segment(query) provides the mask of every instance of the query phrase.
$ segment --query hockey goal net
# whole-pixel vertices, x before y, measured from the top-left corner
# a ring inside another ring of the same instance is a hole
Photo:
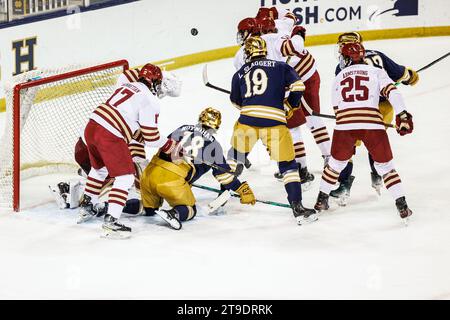
[[[104,102],[112,93],[119,76],[128,66],[128,62],[123,60],[89,67],[73,67],[56,70],[36,70],[15,76],[10,84],[5,86],[5,95],[7,107],[4,133],[0,141],[0,208],[9,208],[19,212],[20,200],[21,180],[31,177],[70,170],[75,173],[77,169],[74,158],[74,146],[88,120],[90,114],[99,104]]]

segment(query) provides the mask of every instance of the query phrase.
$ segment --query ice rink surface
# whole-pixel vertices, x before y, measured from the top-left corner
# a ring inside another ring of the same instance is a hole
[[[420,73],[420,82],[414,87],[399,87],[414,118],[415,129],[412,135],[401,137],[393,131],[389,131],[396,167],[404,183],[408,202],[414,213],[409,226],[405,227],[398,216],[392,199],[385,189],[379,198],[371,188],[367,153],[363,147],[358,149],[354,162],[355,180],[347,207],[339,207],[335,204],[313,224],[298,227],[290,210],[266,205],[242,206],[237,199],[230,200],[226,207],[227,214],[219,216],[208,216],[203,208],[217,195],[207,191],[195,190],[200,211],[193,221],[185,223],[181,231],[169,230],[158,217],[123,217],[124,223],[133,227],[133,238],[122,241],[100,239],[101,220],[76,226],[77,210],[58,210],[47,188],[48,184],[70,178],[66,175],[54,175],[29,179],[23,183],[22,205],[24,209],[20,214],[0,212],[0,298],[65,298],[210,299],[220,298],[275,299],[316,299],[357,298],[391,299],[400,298],[450,299],[450,244],[449,183],[450,93],[450,58]],[[227,95],[205,87],[202,82],[202,64],[175,71],[184,81],[182,97],[162,99],[161,132],[168,133],[180,125],[195,123],[199,112],[207,105],[222,110],[223,124],[218,136],[225,150],[238,112],[230,104]],[[366,48],[383,51],[394,60],[417,69],[449,51],[450,37],[375,41],[366,43]],[[259,199],[286,202],[283,185],[272,178],[276,165],[270,163],[264,149],[260,146],[249,156],[254,166],[243,174]],[[318,46],[309,48],[318,62],[322,82],[321,93],[322,113],[331,114],[330,89],[336,62],[333,46]],[[313,187],[304,194],[304,204],[311,207],[316,200],[323,161],[309,131],[305,127],[303,131],[308,157],[308,168],[316,175]],[[214,84],[229,88],[233,69],[231,59],[209,63],[209,79]],[[198,183],[218,187],[210,174]],[[4,114],[0,114],[0,131],[4,126]],[[333,129],[333,122],[326,120],[329,130]]]

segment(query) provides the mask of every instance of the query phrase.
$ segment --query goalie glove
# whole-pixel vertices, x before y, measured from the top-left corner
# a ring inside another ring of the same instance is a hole
[[[413,129],[413,126],[412,115],[406,111],[403,111],[397,115],[396,118],[396,129],[397,131],[401,136],[412,133]]]
[[[249,204],[253,205],[256,203],[256,199],[252,190],[248,184],[247,182],[243,182],[240,186],[236,191],[236,193],[238,193],[240,197],[240,202],[243,204]]]
[[[410,85],[412,86],[416,84],[419,80],[419,76],[417,72],[409,68],[407,68],[407,71],[409,76],[407,80],[402,81],[402,84],[406,85]]]

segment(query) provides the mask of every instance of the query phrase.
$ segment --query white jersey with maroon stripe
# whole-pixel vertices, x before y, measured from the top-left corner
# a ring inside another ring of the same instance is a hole
[[[335,78],[332,88],[332,101],[336,117],[336,130],[378,129],[385,129],[382,116],[379,110],[379,96],[381,95],[387,98],[393,106],[396,113],[397,114],[406,109],[402,96],[393,84],[385,70],[364,64],[356,64],[343,69]]]
[[[289,57],[287,63],[294,68],[299,75],[302,81],[306,81],[316,72],[317,68],[316,62],[314,58],[305,47],[303,37],[296,35],[291,38],[285,39],[281,45],[281,52],[284,57]]]
[[[140,69],[136,68],[134,69],[130,69],[126,70],[119,76],[116,84],[116,88],[120,87],[121,86],[126,83],[129,83],[138,81]]]
[[[99,124],[115,135],[122,138],[129,143],[141,133],[146,145],[146,146],[160,148],[168,139],[160,136],[157,123],[160,110],[159,98],[153,95],[145,84],[137,82],[126,83],[117,88],[111,97],[103,104],[96,108],[90,118]]]
[[[278,61],[286,62],[287,58],[283,57],[280,50],[282,44],[284,40],[284,37],[277,33],[269,33],[261,36],[265,41],[267,48],[267,59]],[[244,45],[242,46],[235,55],[233,64],[237,71],[245,64]]]

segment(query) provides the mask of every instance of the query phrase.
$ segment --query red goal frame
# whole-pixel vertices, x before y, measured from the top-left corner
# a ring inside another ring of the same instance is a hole
[[[127,60],[119,60],[117,61],[81,69],[65,73],[31,81],[18,84],[14,86],[13,99],[13,132],[14,136],[13,141],[13,197],[13,209],[16,213],[20,211],[20,130],[20,94],[21,90],[57,81],[76,77],[103,70],[121,67],[125,70],[129,69],[129,64]]]

